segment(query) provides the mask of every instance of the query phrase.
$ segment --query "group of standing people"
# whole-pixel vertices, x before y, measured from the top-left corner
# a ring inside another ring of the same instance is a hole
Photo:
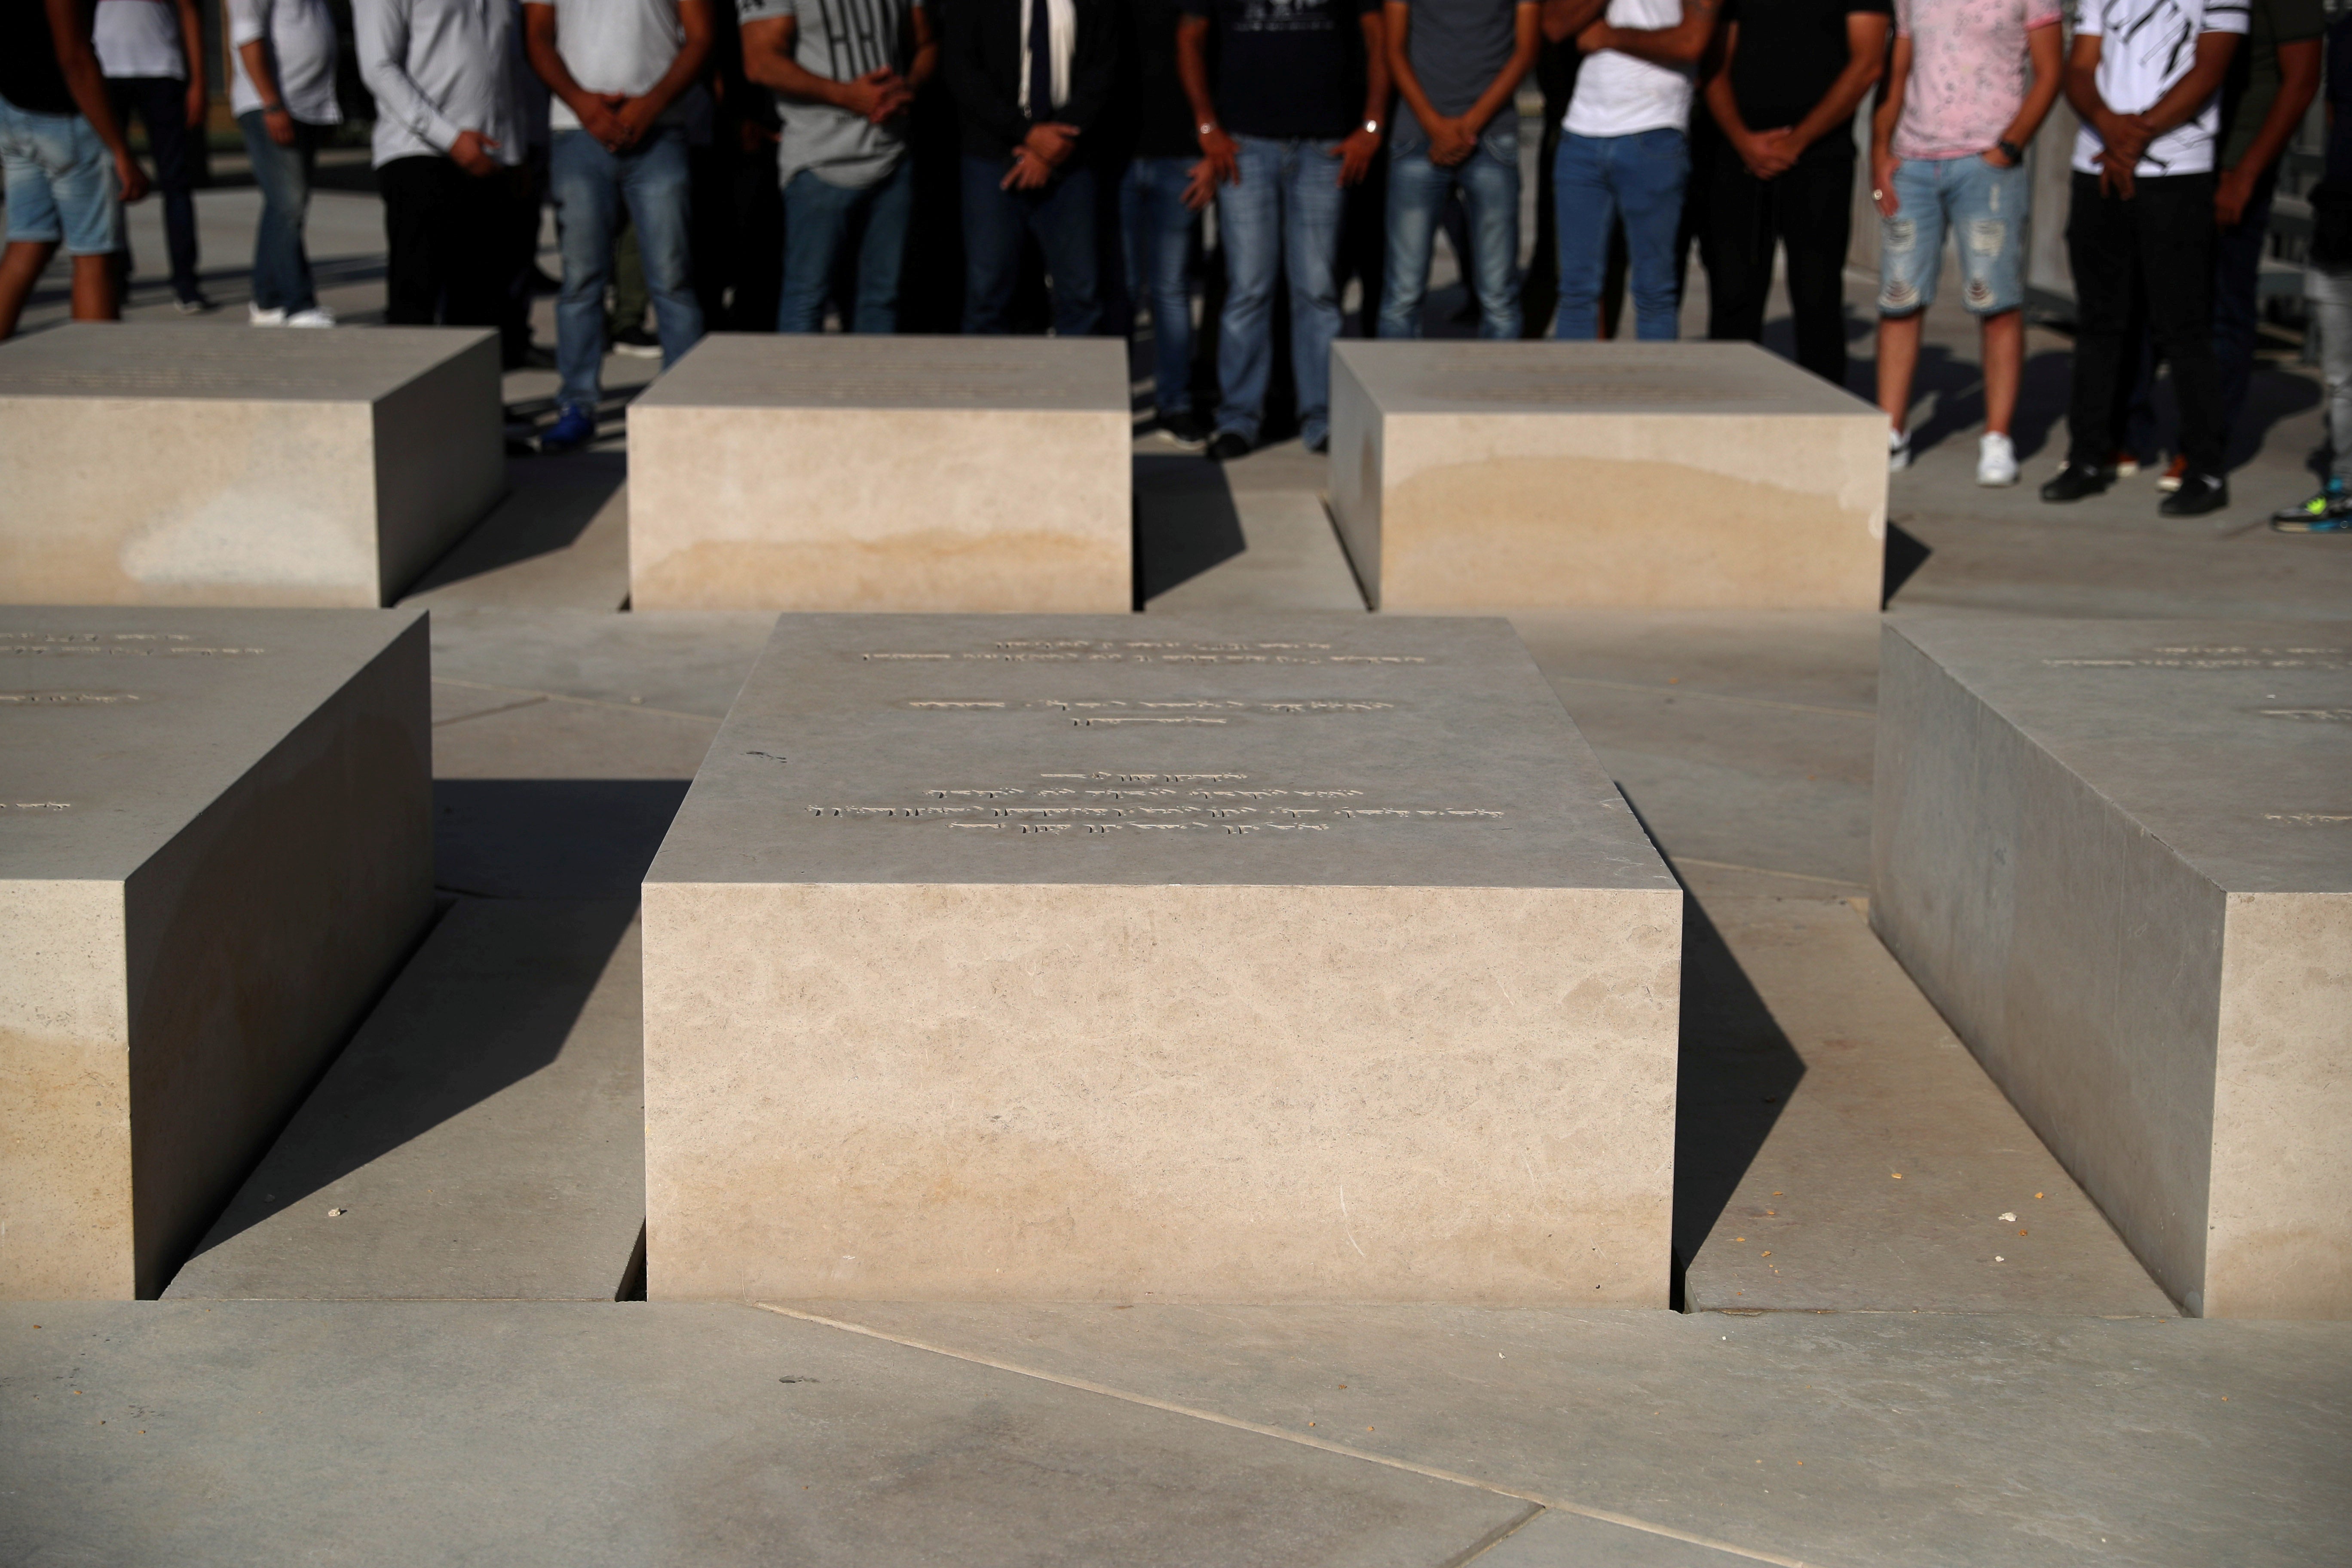
[[[2079,314],[2066,463],[2041,493],[2061,502],[2103,490],[2139,463],[2157,363],[2170,363],[2180,427],[2162,510],[2194,516],[2227,503],[2226,442],[2247,396],[2260,265],[2278,160],[2320,81],[2324,0],[2084,0],[2063,60],[2057,0],[353,0],[359,74],[376,102],[373,155],[387,223],[387,320],[500,326],[523,345],[541,204],[552,199],[562,240],[558,416],[541,447],[559,451],[593,437],[616,259],[640,270],[666,364],[701,336],[710,289],[698,278],[695,155],[723,104],[745,146],[772,142],[781,225],[777,331],[896,331],[919,205],[909,126],[935,80],[952,106],[964,331],[1013,330],[1028,254],[1041,255],[1056,331],[1123,331],[1139,297],[1154,324],[1157,414],[1169,434],[1226,459],[1258,443],[1286,313],[1290,378],[1307,446],[1326,443],[1329,353],[1350,273],[1381,337],[1419,335],[1436,233],[1451,234],[1485,338],[1538,333],[1590,340],[1613,325],[1612,271],[1622,267],[1639,340],[1675,338],[1693,247],[1709,276],[1708,337],[1759,339],[1776,260],[1784,254],[1799,363],[1840,385],[1847,379],[1843,288],[1857,159],[1854,115],[1877,89],[1867,140],[1869,193],[1882,221],[1877,375],[1893,468],[1908,464],[1911,386],[1948,234],[1957,240],[1962,304],[1982,321],[1986,416],[1979,481],[2016,482],[2011,422],[2023,356],[2026,149],[2062,91],[2080,116],[2067,230]],[[0,141],[8,155],[11,249],[0,267],[0,330],[60,239],[76,255],[76,313],[109,314],[123,272],[121,209],[147,182],[121,137],[132,114],[147,125],[180,307],[201,311],[187,152],[206,108],[195,0],[0,0]],[[249,315],[256,325],[327,326],[301,244],[302,216],[320,140],[341,119],[328,0],[225,0],[234,108],[264,197]],[[1517,89],[1532,69],[1544,87],[1548,277],[1521,289]],[[1214,406],[1196,410],[1192,294],[1202,210],[1214,205],[1223,279],[1213,322]],[[2331,396],[2352,411],[2351,287],[2324,254],[2311,290],[2329,327]],[[2318,206],[2352,259],[2352,179],[2334,139]],[[2352,516],[2352,464],[2297,516]]]

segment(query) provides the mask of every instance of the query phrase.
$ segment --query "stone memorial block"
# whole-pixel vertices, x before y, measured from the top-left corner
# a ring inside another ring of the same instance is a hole
[[[426,617],[415,612],[0,608],[0,1299],[152,1298],[193,1247],[419,933],[433,901]]]
[[[661,1298],[1561,1302],[1664,1306],[1668,1283],[1682,895],[1630,811],[1504,622],[1229,615],[1118,617],[785,616],[730,712],[644,885],[649,1292]]]
[[[1442,610],[1619,606],[1683,608],[1871,608],[1881,604],[1886,488],[1885,415],[1752,343],[1375,342],[1347,341],[1333,346],[1329,488],[1333,513],[1356,571],[1376,609]]]
[[[1132,424],[1124,346],[1112,340],[717,334],[707,338],[630,405],[628,419],[631,596],[635,608],[1118,613],[1132,608]]]
[[[2352,1318],[2352,626],[2345,623],[2064,621],[1906,615],[1884,628],[1873,853],[1872,922],[1922,988],[2168,1291],[2191,1314],[2239,1317]]]
[[[75,325],[0,342],[0,602],[370,607],[390,603],[494,503],[505,488],[499,347],[494,332],[430,328],[264,331],[161,325]]]

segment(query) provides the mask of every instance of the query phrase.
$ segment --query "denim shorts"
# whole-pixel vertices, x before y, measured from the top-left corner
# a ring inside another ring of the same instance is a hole
[[[99,255],[121,250],[125,244],[124,223],[113,158],[89,122],[80,116],[30,112],[0,99],[0,169],[4,169],[8,242],[63,243],[72,255]]]
[[[1906,159],[1897,163],[1892,182],[1898,210],[1894,216],[1881,216],[1881,288],[1877,305],[1883,315],[1904,316],[1925,309],[1935,298],[1948,229],[1956,238],[1967,311],[1983,317],[2016,310],[2023,305],[2023,230],[2031,193],[2025,167],[1997,168],[1979,155],[1944,159]]]

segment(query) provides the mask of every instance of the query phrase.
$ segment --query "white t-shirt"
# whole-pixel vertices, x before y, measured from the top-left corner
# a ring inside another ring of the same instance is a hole
[[[590,93],[639,96],[652,88],[667,72],[682,47],[684,35],[677,0],[525,0],[528,5],[548,5],[556,14],[556,50],[575,81]],[[689,88],[663,112],[660,124],[682,124],[688,120],[699,88]],[[550,103],[550,125],[556,132],[580,129],[577,113],[559,97]]]
[[[159,78],[185,79],[187,74],[176,9],[160,0],[99,0],[93,24],[93,41],[103,76],[110,79]]]
[[[1615,50],[1605,50],[1582,61],[1563,125],[1568,133],[1588,137],[1618,137],[1659,129],[1685,130],[1693,94],[1694,69],[1662,65]],[[1682,20],[1682,0],[1610,0],[1604,18],[1612,26],[1628,30],[1661,30],[1677,26]]]
[[[2246,34],[2250,20],[2248,0],[2084,0],[2076,33],[2103,38],[2095,81],[2102,101],[2117,113],[2137,113],[2152,107],[2193,66],[2197,36],[2202,33]],[[2214,165],[2220,96],[2218,90],[2196,117],[2154,140],[2135,169],[2137,176],[2152,178],[2211,172]],[[2095,174],[2103,142],[2087,123],[2078,132],[2072,166],[2078,173]]]
[[[296,121],[313,125],[337,125],[343,117],[334,91],[338,46],[334,19],[326,0],[226,0],[233,113],[241,114],[262,109],[262,100],[247,73],[239,52],[244,43],[262,41],[283,105]]]

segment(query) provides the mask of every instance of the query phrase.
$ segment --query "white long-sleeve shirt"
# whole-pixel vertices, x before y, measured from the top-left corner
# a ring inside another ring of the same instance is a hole
[[[354,0],[353,16],[362,76],[378,103],[372,159],[377,168],[402,157],[446,154],[461,132],[473,130],[494,142],[490,155],[509,165],[522,160],[526,132],[509,64],[519,21],[517,0]]]
[[[262,42],[281,102],[296,121],[316,125],[340,124],[342,117],[334,89],[338,46],[334,21],[326,0],[226,0],[232,110],[239,115],[263,108],[261,98],[248,76],[240,51],[247,42]]]

